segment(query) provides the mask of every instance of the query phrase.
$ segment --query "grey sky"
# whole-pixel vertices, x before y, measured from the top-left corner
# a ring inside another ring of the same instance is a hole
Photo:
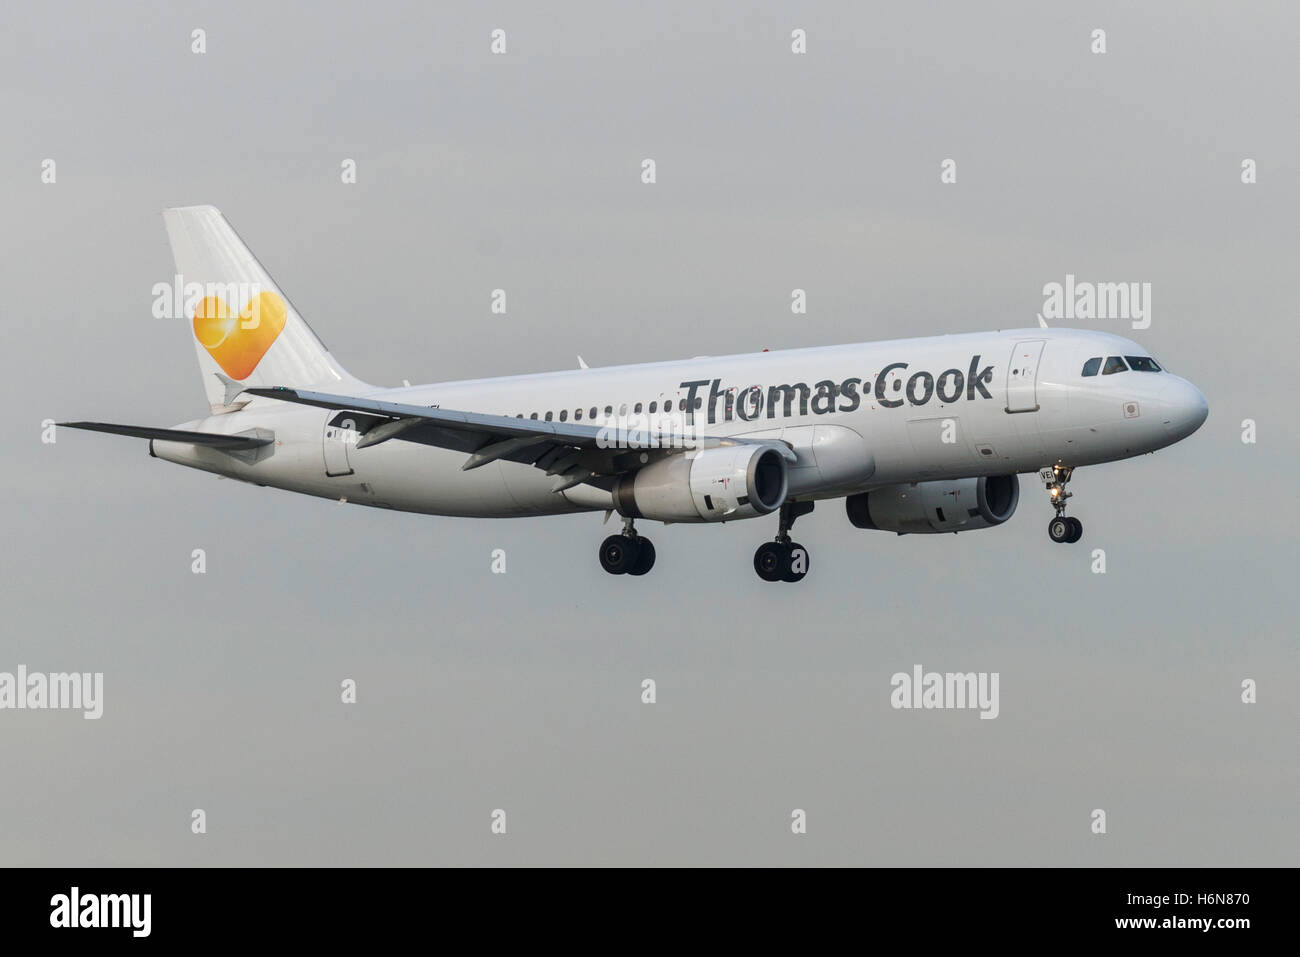
[[[225,4],[4,6],[0,71],[0,256],[6,301],[2,670],[104,671],[105,716],[0,711],[0,864],[1296,864],[1300,845],[1295,568],[1295,397],[1300,13],[1286,4],[946,4],[360,5]],[[1044,284],[1065,278],[1153,283],[1153,324],[1077,323],[1131,335],[1209,396],[1211,419],[1192,439],[1154,456],[1080,471],[1071,487],[1087,534],[1074,549],[1047,541],[1047,496],[1029,475],[1014,520],[980,535],[899,537],[855,530],[830,501],[798,524],[813,570],[799,587],[761,584],[749,562],[774,521],[652,528],[659,562],[647,579],[610,578],[597,567],[600,516],[479,522],[384,513],[255,488],[149,460],[144,442],[74,433],[40,444],[43,418],[171,425],[203,414],[203,394],[185,324],[150,317],[150,287],[173,273],[159,210],[193,202],[219,206],[347,369],[368,382],[430,381],[655,359],[1034,325]],[[939,671],[1000,671],[1001,713],[892,711],[888,678],[917,664]],[[507,289],[508,316],[489,315],[489,292]],[[506,808],[510,834],[493,838],[488,814]],[[1107,810],[1109,834],[1089,834],[1089,811]],[[790,315],[792,288],[808,290],[809,314]],[[489,55],[489,32],[507,30],[508,55]],[[1239,702],[1242,679],[1259,681],[1259,704]],[[790,835],[794,807],[808,810],[808,835]],[[191,549],[207,549],[208,574],[190,574]],[[343,678],[358,680],[358,704],[338,702]],[[208,811],[208,835],[188,831],[194,807]],[[808,30],[808,54],[789,53],[793,28]],[[642,678],[658,681],[658,704],[640,704]],[[658,184],[638,182],[644,157],[658,161]],[[1241,444],[1242,419],[1258,420],[1258,445]],[[508,574],[490,574],[491,549],[506,549]],[[939,163],[957,160],[957,185],[940,185]],[[358,184],[340,184],[342,159],[357,160]],[[1239,182],[1244,158],[1258,161],[1258,184]],[[1107,574],[1090,573],[1091,549],[1106,549]],[[207,29],[207,54],[189,52],[194,28]],[[1096,27],[1107,30],[1107,54],[1088,52]],[[39,182],[43,159],[57,161],[57,184]]]

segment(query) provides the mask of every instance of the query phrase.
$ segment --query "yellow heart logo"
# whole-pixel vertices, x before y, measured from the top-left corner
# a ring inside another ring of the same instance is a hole
[[[198,340],[227,375],[241,381],[251,374],[286,324],[287,311],[285,301],[277,293],[263,292],[249,300],[239,314],[233,314],[223,300],[214,296],[205,297],[197,306],[193,319],[193,329]]]

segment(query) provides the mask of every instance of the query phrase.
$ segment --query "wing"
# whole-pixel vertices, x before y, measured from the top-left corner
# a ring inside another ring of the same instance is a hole
[[[692,448],[758,444],[776,447],[792,462],[796,456],[787,444],[770,439],[756,440],[728,437],[692,437],[647,430],[620,431],[604,426],[544,421],[389,402],[285,388],[247,389],[248,394],[329,409],[355,411],[366,415],[355,448],[361,449],[394,439],[464,452],[468,456],[462,468],[467,471],[500,460],[531,464],[556,477],[554,492],[585,483],[609,488],[615,476],[642,467],[644,461]]]

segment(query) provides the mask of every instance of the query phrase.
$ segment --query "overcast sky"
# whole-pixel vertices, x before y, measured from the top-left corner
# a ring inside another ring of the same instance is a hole
[[[0,270],[5,296],[1,670],[104,672],[104,715],[0,711],[0,864],[872,864],[1296,865],[1300,845],[1295,566],[1297,211],[1300,206],[1300,13],[1290,4],[418,4],[6,4],[1,10]],[[151,287],[174,273],[159,210],[199,202],[218,205],[349,372],[376,384],[435,381],[673,358],[1034,325],[1047,282],[1151,282],[1153,324],[1078,323],[1130,335],[1208,395],[1211,418],[1196,436],[1159,454],[1077,472],[1071,509],[1087,526],[1079,546],[1051,544],[1046,493],[1026,475],[1017,516],[980,535],[902,537],[853,529],[835,501],[798,522],[813,568],[800,586],[762,584],[750,564],[773,519],[707,527],[642,525],[659,551],[650,577],[608,577],[597,565],[601,515],[489,522],[392,514],[257,488],[151,460],[142,441],[68,432],[42,445],[41,420],[92,419],[169,426],[206,412],[186,324],[151,317]],[[1000,673],[1001,715],[891,710],[890,675],[913,667]],[[507,316],[488,312],[493,288],[508,290]],[[807,289],[808,315],[790,314],[793,288]],[[790,834],[791,809],[807,810],[808,834]],[[508,834],[489,833],[494,808],[507,810]],[[1108,834],[1090,833],[1092,809],[1107,811]],[[492,29],[506,30],[507,54],[490,54]],[[208,834],[191,834],[192,809],[206,810]],[[640,183],[642,159],[657,161],[657,184]],[[658,703],[641,704],[642,679],[657,681]],[[194,548],[207,550],[207,574],[190,573]],[[339,702],[344,678],[357,681],[357,704]],[[791,54],[793,29],[807,30],[807,54]],[[957,161],[957,184],[939,183],[944,159]],[[1258,704],[1240,702],[1246,678],[1258,681]],[[1242,160],[1256,160],[1258,183],[1242,184]],[[495,548],[507,552],[507,574],[490,573]],[[339,181],[344,159],[356,160],[357,183]],[[1240,441],[1246,418],[1258,422],[1257,444]]]

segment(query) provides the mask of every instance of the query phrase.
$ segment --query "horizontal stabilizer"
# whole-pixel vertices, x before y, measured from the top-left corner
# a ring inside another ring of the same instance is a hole
[[[57,423],[57,427],[72,428],[156,440],[178,442],[234,450],[258,448],[272,443],[275,439],[248,435],[229,435],[173,429],[90,422]]]

